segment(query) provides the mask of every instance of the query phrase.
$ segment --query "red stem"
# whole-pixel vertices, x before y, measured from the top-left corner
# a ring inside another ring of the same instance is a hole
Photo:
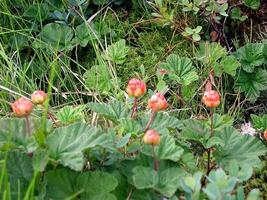
[[[28,135],[30,136],[31,134],[30,126],[29,115],[28,115],[25,117],[26,121],[26,130]]]
[[[154,118],[156,112],[154,111],[153,111],[147,124],[144,131],[145,132],[148,130]]]
[[[135,113],[137,110],[137,98],[134,98],[134,104],[132,109],[131,118],[133,118]]]
[[[152,148],[154,163],[154,170],[157,171],[158,171],[159,167],[159,162],[156,157],[155,150],[154,144],[153,146],[152,144]]]
[[[208,176],[211,170],[211,158],[212,150],[210,147],[208,150],[208,157],[207,172],[207,176]],[[210,138],[212,138],[214,134],[213,121],[213,111],[211,108],[210,113],[210,129],[211,135],[210,133]]]
[[[210,114],[210,124],[211,122],[210,127],[211,135],[209,136],[213,137],[214,133],[214,129],[213,125],[214,127],[213,122],[213,111],[211,107]]]

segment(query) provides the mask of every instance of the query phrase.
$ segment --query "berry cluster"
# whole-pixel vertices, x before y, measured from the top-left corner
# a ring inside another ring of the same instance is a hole
[[[156,112],[161,111],[167,109],[168,105],[168,104],[163,94],[162,94],[158,92],[156,94],[152,95],[150,99],[148,101],[148,108],[150,108],[153,114],[152,113],[151,119],[149,123],[146,128],[144,137],[143,139],[144,143],[154,145],[158,145],[160,141],[160,136],[158,132],[154,130],[147,130],[149,127],[155,113]],[[146,85],[142,80],[137,79],[133,78],[128,83],[127,88],[126,86],[126,91],[128,95],[135,98],[135,100],[145,94],[147,90]],[[206,107],[211,108],[215,108],[219,106],[220,102],[220,96],[218,92],[214,90],[211,89],[212,85],[208,83],[207,85],[210,85],[210,87],[206,87],[206,90],[202,98],[202,101]],[[136,110],[136,100],[134,106],[133,110],[133,114]]]
[[[43,91],[42,90],[38,90],[31,94],[31,100],[25,97],[21,97],[15,101],[15,102],[11,104],[11,107],[16,116],[20,118],[23,117],[27,117],[32,112],[33,108],[33,104],[39,105],[44,103],[45,102],[47,98],[47,94]]]

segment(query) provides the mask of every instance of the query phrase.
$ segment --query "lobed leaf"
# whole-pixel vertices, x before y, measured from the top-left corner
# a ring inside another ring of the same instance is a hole
[[[84,163],[83,151],[86,149],[95,147],[96,146],[105,146],[109,141],[107,135],[102,132],[102,130],[94,127],[90,127],[85,124],[81,123],[76,123],[68,126],[55,129],[47,138],[47,146],[50,157],[61,163],[61,164],[70,168],[76,171],[82,170]]]

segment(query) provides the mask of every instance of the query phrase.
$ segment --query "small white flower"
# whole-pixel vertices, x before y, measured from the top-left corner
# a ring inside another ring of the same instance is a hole
[[[245,123],[241,125],[241,133],[242,135],[246,135],[255,136],[256,132],[256,131],[252,126],[251,122],[247,122],[249,123]]]

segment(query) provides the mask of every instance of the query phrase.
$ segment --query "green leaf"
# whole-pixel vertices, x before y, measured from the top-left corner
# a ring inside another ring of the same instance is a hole
[[[188,35],[192,35],[194,32],[192,28],[188,27],[187,28],[186,26],[185,31]]]
[[[197,26],[195,29],[195,33],[200,33],[201,29],[202,31],[202,26]]]
[[[218,187],[214,184],[208,184],[206,188],[203,189],[203,192],[207,194],[206,195],[210,198],[208,199],[212,200],[220,199],[220,192]]]
[[[255,10],[259,8],[260,4],[260,0],[244,0],[245,5]]]
[[[109,2],[109,0],[93,0],[93,3],[96,5],[103,5]]]
[[[232,76],[235,76],[236,72],[236,69],[241,65],[234,56],[230,55],[231,56],[227,56],[223,58],[222,59],[220,62],[221,63],[217,63],[214,65],[214,69],[217,76],[219,76],[224,72]]]
[[[200,35],[196,33],[192,35],[192,39],[195,41],[200,41],[201,39]]]
[[[236,160],[240,166],[245,165],[249,163],[251,167],[252,166],[253,166],[257,167],[260,162],[259,156],[263,155],[265,154],[267,150],[265,146],[258,138],[249,136],[244,136],[242,135],[233,128],[231,127],[225,127],[223,130],[219,131],[215,131],[215,136],[221,138],[224,142],[224,146],[217,146],[216,150],[214,152],[214,157],[217,163],[218,163],[223,166],[227,166],[232,160]]]
[[[34,20],[39,21],[37,22],[41,22],[45,20],[49,17],[49,7],[47,3],[36,3],[34,4],[29,6],[26,11],[25,11],[23,15],[28,18]]]
[[[238,174],[238,178],[242,181],[246,181],[250,179],[253,173],[253,169],[250,165],[249,167],[249,164],[245,164],[247,165],[241,166],[241,169]]]
[[[118,183],[117,179],[112,175],[108,173],[97,171],[93,171],[95,172],[87,172],[80,174],[78,178],[77,179],[77,187],[82,188],[84,188],[85,192],[82,196],[84,199],[88,199],[88,198],[92,200],[99,199],[103,200],[108,199],[116,199],[115,197],[111,197],[114,195],[109,194],[107,194],[111,192],[117,187]]]
[[[239,166],[237,161],[236,160],[232,160],[230,161],[229,162],[229,166],[228,164],[227,170],[229,173],[229,175],[236,177],[238,176],[239,170]]]
[[[244,92],[246,96],[251,102],[255,102],[260,95],[260,92],[267,89],[267,78],[266,80],[267,75],[267,71],[263,69],[257,69],[252,73],[248,73],[244,71],[241,71],[236,81],[235,86],[236,91]]]
[[[124,136],[117,142],[116,147],[117,148],[122,148],[123,147],[129,142],[131,135],[129,132],[128,134],[127,134]]]
[[[157,84],[156,89],[157,87],[157,91],[160,91],[158,92],[164,93],[164,91],[168,90],[168,86],[164,80],[160,80]]]
[[[173,167],[165,169],[163,171],[159,171],[158,176],[159,174],[159,181],[155,188],[158,191],[165,196],[170,198],[171,197],[172,197],[178,188],[179,186],[179,181],[185,174],[185,172],[181,169],[178,167]]]
[[[194,170],[196,166],[197,160],[193,154],[194,153],[188,152],[184,152],[184,153],[181,158],[182,163],[186,165],[185,166],[188,168],[186,169],[193,170]]]
[[[234,121],[234,120],[231,116],[227,115],[220,115],[216,113],[214,113],[213,118],[213,129],[215,130],[219,130],[225,128],[223,127],[232,126]],[[207,126],[209,129],[210,125],[210,119],[208,119],[207,122]]]
[[[192,99],[193,97],[194,96],[196,91],[198,88],[199,87],[197,82],[193,83],[188,86],[184,87],[181,88],[181,95],[185,101],[190,101],[191,97]]]
[[[109,92],[112,88],[112,83],[111,78],[106,66],[104,65],[96,65],[92,67],[84,74],[85,82],[86,86],[90,89],[91,89],[95,91],[105,92]]]
[[[197,172],[192,176],[186,176],[181,179],[180,184],[183,189],[187,194],[185,195],[189,198],[186,199],[190,199],[195,200],[199,199],[199,195],[201,187],[201,180],[202,174],[201,172]]]
[[[45,171],[46,166],[49,160],[49,158],[48,154],[46,150],[38,149],[38,150],[34,152],[33,157],[33,167],[35,171],[41,172]]]
[[[15,34],[11,36],[9,40],[9,44],[12,49],[15,50],[20,50],[24,49],[24,48],[29,46],[29,38],[24,35],[16,34]]]
[[[261,115],[262,116],[253,115],[253,114],[249,117],[251,117],[253,123],[253,127],[258,129],[262,131],[263,131],[267,129],[267,114]]]
[[[175,144],[175,141],[173,137],[169,135],[164,135],[162,136],[161,137],[160,143],[159,145],[154,147],[155,149],[155,154],[158,160],[171,160],[175,162],[179,160],[180,159],[182,155],[184,150],[180,147]],[[145,155],[153,156],[153,152],[152,147],[151,145],[145,145],[143,149],[142,148],[142,153],[147,154]]]
[[[228,177],[222,169],[218,169],[215,171],[211,171],[207,179],[209,180],[209,182],[206,187],[202,190],[208,195],[209,199],[215,199],[213,200],[219,199],[223,199],[223,197],[232,192],[237,182],[237,178],[235,177]]]
[[[137,133],[143,132],[144,129],[141,127],[140,123],[139,123],[136,121],[132,119],[126,118],[122,118],[118,121],[120,121],[120,127],[124,133],[128,133],[139,134]]]
[[[192,191],[194,190],[195,186],[196,182],[195,184],[195,179],[193,177],[187,176],[189,177],[185,177],[184,180],[184,184],[188,186]]]
[[[110,193],[117,187],[118,183],[116,178],[112,175],[101,171],[87,172],[81,174],[65,169],[55,169],[57,170],[50,171],[45,174],[45,179],[47,183],[46,186],[46,199],[51,199],[58,200],[76,197],[80,196],[81,199],[94,200],[116,200],[116,197]]]
[[[162,171],[157,172],[153,169],[148,167],[138,166],[133,169],[133,177],[132,175],[133,182],[135,187],[139,189],[153,189],[159,192],[163,195],[167,197],[171,197],[176,191],[179,185],[179,180],[185,173],[184,171],[177,167],[168,168]]]
[[[128,54],[129,49],[130,48],[126,46],[125,41],[126,40],[122,39],[117,42],[109,46],[108,45],[107,51],[106,58],[111,61],[117,64],[123,64],[125,62],[127,54]]]
[[[84,115],[83,111],[86,107],[86,105],[80,105],[75,107],[71,106],[65,106],[59,110],[56,114],[57,119],[59,120],[61,124],[66,125],[68,125],[75,122],[80,121],[84,121]]]
[[[78,42],[82,47],[85,47],[88,43],[89,42],[96,39],[96,38],[100,38],[100,36],[96,29],[95,28],[94,24],[89,24],[86,22],[84,22],[76,27],[75,31],[75,35],[74,42]]]
[[[186,86],[195,81],[198,80],[198,76],[195,68],[193,65],[192,61],[189,58],[185,57],[179,57],[178,55],[172,54],[166,58],[166,62],[165,63],[161,63],[160,67],[169,71],[168,76],[170,79],[175,81],[178,82],[178,83]]]
[[[0,128],[1,126],[0,133],[0,147],[2,148],[9,147],[13,147],[22,149],[28,152],[32,152],[33,151],[37,148],[37,144],[34,139],[33,135],[29,136],[27,132],[26,125],[26,120],[21,118],[22,119],[16,118],[4,118],[0,119]],[[30,129],[32,134],[36,132],[40,127],[40,119],[34,118],[30,118]],[[47,130],[47,132],[49,132],[51,128],[51,123],[48,123]]]
[[[52,171],[48,171],[44,176],[47,184],[46,185],[46,199],[48,199],[61,200],[71,196],[79,192],[79,189],[76,189],[76,183],[77,175],[78,174],[73,171],[66,169],[57,169]]]
[[[206,43],[201,43],[197,52],[197,57],[204,65],[208,65],[210,68],[214,66],[219,59],[224,57],[227,55],[227,51],[225,47],[224,49],[220,44],[215,42],[214,43],[204,42]]]
[[[50,23],[46,25],[45,25],[39,36],[40,36],[40,39],[44,42],[50,47],[58,51],[71,50],[72,48],[71,41],[73,36],[73,32],[71,28],[69,26],[61,24],[54,23]],[[45,47],[43,43],[38,44],[38,41],[35,41],[37,45],[36,47],[46,48]]]
[[[25,153],[24,153],[17,151],[10,151],[12,152],[8,152],[6,162],[7,171],[8,179],[10,187],[12,199],[22,199],[25,194],[33,176],[33,170],[31,158]]]
[[[247,72],[251,73],[254,71],[255,67],[260,66],[264,63],[263,48],[264,47],[263,43],[249,43],[244,46],[238,49],[237,50],[235,55],[241,64],[242,68]]]
[[[240,180],[242,181],[246,181],[251,177],[253,172],[253,168],[248,164],[240,166],[239,165],[237,161],[235,160],[231,160],[228,165],[227,170],[231,176],[236,177]],[[239,169],[240,168],[242,169]]]
[[[260,190],[258,189],[252,189],[249,193],[246,200],[260,200],[261,199],[260,194]]]
[[[64,166],[66,166],[76,171],[82,170],[84,163],[84,158],[82,153],[85,149],[92,148],[99,145],[104,147],[109,141],[108,136],[102,132],[102,130],[94,127],[90,127],[85,124],[80,123],[76,123],[71,125],[55,129],[52,134],[49,135],[47,139],[47,145],[50,157],[61,163]]]
[[[239,186],[237,189],[237,200],[244,200],[245,198],[244,187],[243,186]]]
[[[231,18],[235,20],[245,21],[248,17],[246,15],[242,15],[242,13],[240,9],[240,8],[235,7],[235,9],[234,7],[231,11]]]
[[[91,110],[107,118],[116,123],[119,123],[119,120],[122,118],[126,118],[130,116],[130,112],[122,102],[116,100],[112,100],[108,103],[89,103],[88,106]]]
[[[165,1],[161,0],[155,0],[156,5],[160,7],[160,8],[163,7],[163,2]]]
[[[134,184],[137,189],[146,189],[155,187],[158,182],[158,177],[157,172],[153,169],[149,167],[136,166],[132,171],[133,173],[132,179]]]
[[[205,124],[200,121],[189,119],[191,120],[188,120],[184,121],[185,127],[182,128],[181,137],[182,138],[187,140],[191,140],[199,142],[204,145],[209,138],[210,136],[210,129],[208,129],[205,125]]]
[[[173,129],[177,128],[181,128],[182,124],[182,122],[176,118],[168,115],[164,113],[160,112],[157,112],[150,126],[150,129],[152,129],[156,130],[160,132],[164,129],[169,128]],[[141,126],[143,127],[142,130],[144,130],[147,123],[148,123],[150,116],[146,115],[147,116],[143,116],[140,120]]]
[[[153,200],[151,197],[150,192],[146,190],[133,190],[133,192],[131,196],[131,200]]]
[[[206,144],[204,145],[206,149],[209,148],[213,147],[214,146],[221,145],[219,146],[224,146],[224,142],[221,138],[214,136],[210,138],[209,138]]]

